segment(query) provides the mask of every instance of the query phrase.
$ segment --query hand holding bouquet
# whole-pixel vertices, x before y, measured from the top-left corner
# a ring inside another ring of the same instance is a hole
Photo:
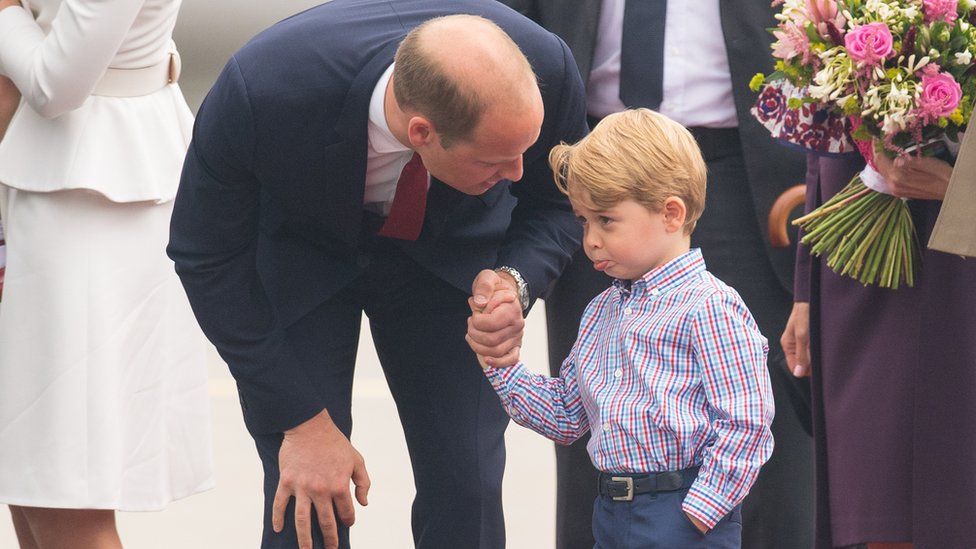
[[[956,141],[972,115],[972,99],[976,93],[976,69],[972,60],[976,51],[976,0],[775,0],[773,5],[781,5],[773,48],[777,71],[767,76],[757,75],[751,84],[755,90],[763,88],[753,113],[775,136],[825,154],[860,151],[870,165],[843,190],[813,212],[793,222],[804,229],[803,243],[810,245],[813,254],[825,256],[832,270],[863,282],[889,288],[914,283],[920,252],[910,212],[903,198],[895,197],[876,170],[882,154],[890,158],[939,154],[945,151],[944,141]]]

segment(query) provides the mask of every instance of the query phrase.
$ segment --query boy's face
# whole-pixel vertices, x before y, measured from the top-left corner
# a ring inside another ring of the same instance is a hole
[[[675,234],[671,229],[665,212],[654,213],[641,204],[629,199],[621,202],[606,210],[597,210],[596,206],[581,197],[571,195],[570,199],[576,215],[584,230],[583,247],[586,254],[593,262],[594,268],[618,279],[635,280],[659,266],[674,258]]]

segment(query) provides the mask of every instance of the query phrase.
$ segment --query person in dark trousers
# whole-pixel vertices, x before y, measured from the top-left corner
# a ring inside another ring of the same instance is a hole
[[[685,125],[697,139],[708,166],[708,195],[705,212],[693,236],[692,246],[700,247],[710,272],[739,291],[765,337],[777,342],[791,310],[794,248],[776,249],[769,247],[766,218],[771,205],[783,190],[804,181],[804,157],[774,142],[748,112],[756,97],[747,87],[754,73],[771,71],[768,27],[775,26],[770,3],[747,0],[676,1],[654,0],[500,0],[563,38],[572,50],[587,88],[587,108],[592,127],[603,116],[630,107],[651,107]],[[743,505],[743,548],[810,547],[813,535],[813,486],[809,383],[789,375],[780,345],[771,345],[768,365],[778,412],[772,425],[776,449]],[[562,549],[592,548],[589,504],[596,492],[596,474],[585,452],[586,437],[567,448],[557,447],[557,548]],[[580,318],[586,304],[609,285],[610,279],[594,271],[579,251],[546,300],[551,372],[554,376],[576,337]]]
[[[264,548],[348,547],[348,527],[355,520],[350,481],[360,504],[366,505],[369,482],[363,458],[351,444],[351,392],[361,315],[365,314],[403,426],[417,489],[411,515],[414,544],[424,548],[499,548],[505,543],[501,497],[506,417],[465,340],[472,303],[485,303],[497,289],[516,291],[520,299],[472,322],[476,340],[486,342],[494,356],[517,356],[525,308],[546,291],[580,245],[580,230],[547,165],[548,151],[561,141],[575,141],[586,133],[583,87],[570,52],[562,41],[514,11],[494,2],[417,0],[334,0],[285,20],[257,36],[232,57],[200,109],[175,206],[169,250],[201,326],[229,366],[238,385],[245,422],[256,443],[265,472]]]

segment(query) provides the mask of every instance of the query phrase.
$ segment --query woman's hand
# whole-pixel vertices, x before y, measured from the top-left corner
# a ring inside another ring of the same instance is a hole
[[[0,0],[0,11],[8,7],[17,6],[22,6],[20,0]]]
[[[20,93],[12,81],[3,76],[0,76],[0,139],[2,139],[11,119],[19,104],[20,100]]]
[[[892,195],[902,198],[937,200],[944,199],[952,171],[952,167],[946,162],[940,159],[932,157],[918,157],[914,155],[892,159],[876,148],[874,159],[877,170],[884,178],[888,185]]]

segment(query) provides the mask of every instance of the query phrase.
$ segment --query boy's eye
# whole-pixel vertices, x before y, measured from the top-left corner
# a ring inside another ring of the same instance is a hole
[[[585,217],[581,216],[577,216],[576,218],[577,222],[581,225],[585,225],[587,222]]]
[[[599,216],[599,222],[603,225],[605,226],[610,224],[613,220],[611,218],[604,216]]]

